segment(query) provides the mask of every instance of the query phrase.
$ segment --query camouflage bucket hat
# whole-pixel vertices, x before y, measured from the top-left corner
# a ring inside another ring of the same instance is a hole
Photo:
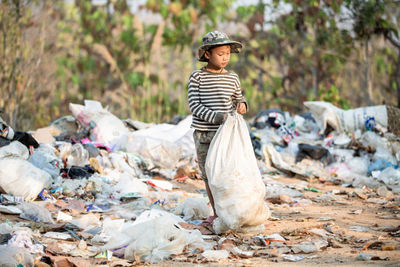
[[[208,62],[208,60],[205,56],[205,52],[211,48],[216,46],[225,45],[230,45],[231,47],[231,52],[234,53],[238,53],[240,52],[242,48],[242,44],[239,42],[235,41],[231,41],[228,36],[224,33],[219,31],[213,31],[204,35],[202,39],[202,46],[198,49],[199,61],[206,62]]]

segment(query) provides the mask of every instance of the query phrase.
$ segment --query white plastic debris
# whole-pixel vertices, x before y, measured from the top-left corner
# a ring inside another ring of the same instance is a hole
[[[0,159],[5,158],[15,158],[28,159],[29,155],[29,151],[28,151],[27,147],[18,141],[14,141],[9,144],[9,145],[1,147],[0,150]]]
[[[0,259],[1,266],[33,266],[34,264],[34,259],[26,249],[20,247],[8,245],[0,245]]]
[[[109,144],[113,144],[123,135],[129,132],[129,131],[121,120],[107,110],[102,107],[101,103],[96,101],[90,100],[84,100],[85,106],[77,104],[69,104],[70,110],[77,119],[86,126],[91,128],[91,135],[92,139],[99,142],[103,142]]]
[[[217,261],[228,258],[229,254],[230,254],[229,251],[225,250],[207,250],[203,252],[202,255],[204,257],[208,260],[211,261]]]
[[[25,230],[18,230],[12,233],[12,238],[8,240],[8,246],[14,247],[25,248],[27,252],[32,253],[43,253],[44,248],[43,245],[39,244],[34,244],[32,241],[32,235],[29,231]]]
[[[120,175],[118,184],[114,187],[116,191],[117,191],[122,195],[128,194],[131,193],[138,193],[142,195],[146,195],[148,192],[148,186],[137,178],[126,173],[125,173],[120,174]]]
[[[35,199],[42,190],[42,189],[47,188],[51,185],[52,180],[50,175],[46,172],[39,169],[27,161],[22,159],[16,158],[6,158],[4,159],[0,159],[0,188],[8,194],[23,197],[27,201],[31,201]]]
[[[14,206],[10,206],[0,205],[0,213],[11,214],[20,214],[22,212],[18,207]]]
[[[45,208],[37,204],[31,203],[23,203],[19,206],[22,212],[20,215],[21,218],[29,220],[36,222],[39,222],[54,223],[50,212]]]
[[[62,240],[68,240],[72,239],[72,237],[71,235],[67,233],[55,232],[46,232],[43,236],[48,238]]]
[[[179,205],[178,206],[174,211],[175,214],[184,216],[183,218],[185,221],[197,219],[205,219],[209,216],[211,212],[211,208],[207,205],[207,203],[204,199],[200,198],[187,198],[184,202]]]
[[[135,257],[139,257],[141,261],[148,261],[151,263],[155,263],[159,262],[173,254],[181,254],[187,243],[184,232],[179,229],[174,225],[175,223],[170,216],[163,216],[148,220],[128,227],[124,227],[120,233],[115,233],[112,237],[110,241],[103,249],[113,249],[122,247],[128,245],[125,251],[125,258],[129,260],[135,260]]]

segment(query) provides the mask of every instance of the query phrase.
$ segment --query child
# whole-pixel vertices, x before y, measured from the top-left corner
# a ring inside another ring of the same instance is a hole
[[[194,71],[189,78],[188,95],[188,100],[190,109],[193,114],[192,125],[195,130],[194,137],[199,166],[202,173],[202,179],[204,180],[208,197],[212,206],[214,214],[205,220],[205,223],[212,223],[217,216],[214,205],[214,200],[208,184],[205,168],[205,163],[210,144],[219,127],[224,121],[229,113],[235,108],[239,114],[243,114],[247,112],[247,104],[242,94],[238,74],[224,69],[229,62],[231,53],[239,53],[242,47],[241,43],[235,41],[231,41],[226,34],[218,31],[214,31],[206,34],[202,39],[202,45],[198,51],[200,61],[209,63],[199,70]]]

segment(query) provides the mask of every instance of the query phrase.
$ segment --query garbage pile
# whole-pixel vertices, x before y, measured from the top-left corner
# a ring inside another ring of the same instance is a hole
[[[260,112],[250,124],[250,135],[266,191],[265,199],[272,211],[272,216],[265,224],[265,233],[240,236],[235,233],[216,235],[212,228],[203,225],[202,221],[212,213],[197,167],[190,117],[180,118],[174,123],[151,124],[130,120],[122,121],[96,101],[85,100],[85,105],[70,104],[71,116],[61,117],[49,126],[29,133],[16,131],[0,118],[0,259],[3,266],[91,266],[107,264],[111,266],[129,266],[140,263],[156,263],[169,260],[182,262],[201,263],[216,261],[228,263],[233,260],[254,258],[267,259],[273,258],[285,261],[298,261],[313,258],[307,254],[339,246],[346,237],[337,228],[330,218],[319,218],[322,226],[299,231],[285,230],[271,234],[268,225],[283,220],[282,210],[310,207],[315,203],[345,203],[347,198],[359,198],[378,205],[399,202],[400,183],[400,138],[390,126],[390,121],[397,116],[387,115],[385,106],[361,110],[343,111],[325,102],[305,102],[306,106],[311,112],[293,116],[278,109],[272,109]],[[312,187],[314,179],[321,184],[340,185],[344,190],[330,191]],[[397,249],[398,244],[372,243],[368,239],[368,247]],[[357,260],[384,260],[381,256],[360,253]],[[279,181],[280,177],[292,177],[303,181],[290,185]],[[400,230],[395,227],[385,230],[395,237],[400,235]],[[366,231],[362,226],[354,226],[350,231]],[[309,198],[310,193],[319,193],[319,197]],[[292,240],[295,234],[306,238]]]
[[[251,136],[256,155],[263,161],[262,167],[266,170],[271,166],[286,174],[299,176],[306,180],[311,177],[316,177],[322,180],[336,180],[346,186],[360,187],[366,186],[373,189],[383,185],[395,193],[400,193],[400,170],[398,170],[400,159],[400,135],[393,134],[399,130],[394,128],[390,133],[391,123],[396,124],[400,120],[399,116],[390,118],[386,106],[376,106],[343,111],[329,103],[319,101],[303,103],[311,111],[292,117],[287,113],[277,109],[266,110],[259,113],[252,124]],[[396,108],[390,107],[391,111]]]

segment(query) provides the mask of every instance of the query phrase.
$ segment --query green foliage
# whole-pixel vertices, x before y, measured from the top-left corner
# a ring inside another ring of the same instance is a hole
[[[326,90],[323,86],[320,90],[320,100],[332,103],[333,104],[344,109],[348,109],[352,108],[348,100],[340,96],[340,92],[338,88],[334,85],[332,85]],[[315,99],[311,99],[309,100],[313,100]]]
[[[168,121],[176,114],[188,114],[187,97],[187,80],[194,66],[201,67],[200,63],[196,65],[194,56],[203,34],[214,29],[224,30],[220,23],[231,22],[241,26],[230,38],[244,42],[244,50],[238,55],[233,55],[229,67],[239,74],[242,86],[250,107],[250,117],[260,110],[278,106],[284,110],[298,112],[302,110],[302,102],[306,100],[319,100],[328,101],[344,108],[366,104],[360,96],[366,93],[363,81],[365,56],[364,41],[369,39],[370,49],[368,56],[374,103],[379,104],[384,100],[394,104],[399,50],[385,42],[390,37],[398,37],[399,21],[397,17],[399,7],[379,0],[373,1],[289,0],[259,1],[254,5],[240,6],[233,10],[232,5],[236,0],[148,0],[143,8],[160,15],[160,21],[155,24],[141,22],[136,15],[129,12],[126,0],[108,2],[103,6],[94,6],[90,0],[81,0],[68,5],[63,1],[42,2],[38,1],[0,1],[0,108],[6,112],[2,116],[14,126],[24,125],[25,129],[48,125],[50,121],[69,113],[68,103],[82,101],[89,98],[99,100],[120,118],[131,118],[144,121]],[[344,7],[351,11],[354,31],[340,28],[338,24]],[[263,15],[269,10],[282,12],[280,3],[287,3],[291,8],[287,13],[281,15],[274,21]]]

